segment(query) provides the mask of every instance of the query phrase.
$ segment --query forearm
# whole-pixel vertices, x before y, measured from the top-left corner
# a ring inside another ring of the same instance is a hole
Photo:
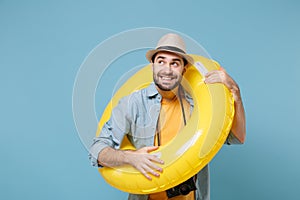
[[[110,147],[106,147],[99,153],[98,158],[98,164],[102,166],[109,167],[121,166],[124,165],[129,164],[126,151],[114,149]]]
[[[246,125],[245,112],[242,101],[240,98],[239,100],[235,101],[235,105],[234,103],[235,109],[235,113],[232,126],[231,131],[238,140],[242,143],[246,142],[245,141],[246,133]]]
[[[231,131],[235,137],[239,140],[239,142],[243,144],[245,142],[246,132],[246,125],[245,112],[242,100],[240,89],[237,83],[227,74],[225,84],[230,90],[232,94],[234,99],[234,103],[235,113],[232,126]]]
[[[233,96],[234,100],[235,113],[232,126],[231,131],[235,138],[239,140],[240,143],[244,143],[246,135],[246,126],[245,113],[242,101],[240,90],[238,85],[226,72],[222,67],[220,70],[216,70],[210,71],[206,74],[205,79],[205,83],[209,84],[214,83],[222,83],[229,89]]]

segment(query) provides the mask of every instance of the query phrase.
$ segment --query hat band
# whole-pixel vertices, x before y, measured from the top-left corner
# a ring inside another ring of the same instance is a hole
[[[166,50],[179,52],[185,54],[186,54],[185,51],[182,50],[182,49],[172,46],[161,46],[156,49],[158,50]]]

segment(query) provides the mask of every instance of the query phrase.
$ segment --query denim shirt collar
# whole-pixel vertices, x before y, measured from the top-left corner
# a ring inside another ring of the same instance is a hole
[[[154,83],[152,83],[144,90],[146,90],[146,94],[148,98],[150,98],[154,97],[158,95],[160,95],[156,88]]]

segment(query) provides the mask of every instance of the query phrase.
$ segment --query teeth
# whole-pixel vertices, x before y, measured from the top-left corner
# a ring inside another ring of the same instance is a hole
[[[172,80],[172,78],[168,77],[160,77],[164,80]]]

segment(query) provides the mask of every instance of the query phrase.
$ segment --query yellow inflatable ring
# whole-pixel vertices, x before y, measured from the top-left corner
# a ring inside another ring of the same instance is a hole
[[[141,173],[131,166],[127,166],[112,168],[104,167],[99,169],[99,171],[108,184],[118,189],[129,193],[140,194],[146,194],[164,191],[179,184],[188,179],[197,173],[210,162],[223,145],[227,137],[230,130],[234,114],[234,104],[232,96],[226,87],[221,83],[209,84],[203,83],[203,76],[199,71],[203,73],[207,71],[219,69],[219,64],[209,59],[195,55],[191,55],[195,61],[195,65],[189,67],[184,75],[183,87],[191,94],[194,100],[194,109],[192,114],[186,125],[178,135],[170,142],[153,153],[157,154],[166,163],[162,166],[163,172],[159,178],[153,177],[152,181],[147,180]],[[96,134],[98,136],[103,125],[110,117],[112,108],[116,106],[120,98],[131,93],[135,90],[148,86],[152,81],[152,73],[151,66],[147,65],[130,78],[116,93],[106,108],[99,123],[98,129]],[[128,148],[128,140],[121,148]],[[144,75],[149,73],[149,77]]]

